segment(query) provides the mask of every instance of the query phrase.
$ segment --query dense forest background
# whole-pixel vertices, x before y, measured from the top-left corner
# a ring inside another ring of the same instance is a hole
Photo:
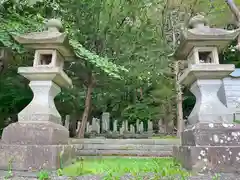
[[[74,84],[74,89],[64,89],[55,101],[58,109],[62,116],[70,114],[72,120],[89,120],[93,117],[100,117],[103,112],[111,112],[111,119],[117,119],[121,121],[127,119],[133,124],[137,119],[144,121],[151,120],[157,122],[160,118],[171,130],[176,124],[177,118],[176,87],[174,67],[175,60],[171,56],[177,45],[181,27],[186,24],[191,16],[201,13],[209,19],[211,26],[230,29],[236,28],[233,17],[224,0],[94,0],[54,0],[50,1],[38,0],[1,0],[0,5],[0,47],[9,49],[13,55],[4,59],[4,70],[0,76],[0,129],[4,128],[9,122],[7,118],[11,117],[11,121],[15,121],[17,113],[23,109],[32,99],[32,93],[28,85],[28,81],[17,74],[17,67],[22,66],[32,66],[33,52],[29,53],[12,39],[11,35],[19,34],[44,29],[44,22],[50,18],[59,18],[63,23],[65,31],[69,33],[71,44],[74,48],[77,58],[72,62],[65,65],[65,70],[72,79]],[[221,54],[221,63],[234,63],[238,68],[239,64],[239,52],[232,49],[236,41]],[[183,104],[183,113],[185,118],[194,106],[195,99],[188,91],[184,89]],[[239,0],[235,4],[240,5]]]

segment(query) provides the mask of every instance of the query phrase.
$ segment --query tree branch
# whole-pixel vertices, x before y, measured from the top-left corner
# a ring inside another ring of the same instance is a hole
[[[234,0],[225,0],[225,1],[227,4],[229,8],[234,16],[236,20],[236,24],[239,28],[240,24],[240,12],[235,3]]]

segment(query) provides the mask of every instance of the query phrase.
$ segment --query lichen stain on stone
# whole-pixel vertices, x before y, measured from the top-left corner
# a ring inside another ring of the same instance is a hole
[[[221,138],[220,143],[222,144],[224,142]]]
[[[226,128],[229,127],[228,124],[222,123],[222,126]]]
[[[229,137],[228,136],[227,141],[231,141],[231,138]]]
[[[198,159],[201,160],[203,158],[200,156],[198,156]]]
[[[235,132],[233,132],[230,134],[234,137],[237,137],[239,135]]]
[[[200,155],[204,157],[206,154],[207,153],[203,150],[201,150]]]
[[[213,141],[216,143],[220,142],[219,141],[219,137],[218,136],[214,134],[213,137]]]
[[[237,155],[236,160],[239,161],[240,159]]]
[[[210,128],[213,128],[214,126],[214,124],[212,123],[210,123],[208,124]]]

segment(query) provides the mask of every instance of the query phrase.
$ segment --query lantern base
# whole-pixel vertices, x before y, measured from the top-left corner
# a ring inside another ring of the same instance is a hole
[[[222,84],[222,80],[214,79],[197,79],[191,86],[191,87],[190,91],[195,95],[196,99],[196,103],[193,109],[188,118],[188,122],[191,124],[202,123],[222,123],[220,122],[228,123],[232,123],[233,121],[233,112],[229,109],[219,100],[218,95],[219,90]]]
[[[0,163],[0,170],[9,170],[10,166],[12,171],[29,171],[50,170],[56,170],[63,166],[70,165],[74,159],[75,158],[75,154],[74,149],[71,145],[12,145],[0,143],[0,150],[1,148],[0,155],[1,160]]]
[[[200,123],[191,127],[182,132],[182,146],[175,146],[173,149],[173,155],[182,165],[186,169],[194,172],[205,173],[233,173],[240,172],[240,125],[233,124],[215,123]]]
[[[69,132],[65,127],[59,124],[54,123],[50,122],[42,123],[22,123],[16,122],[18,123],[13,123],[4,128],[2,136],[2,142],[7,144],[26,145],[51,145],[68,144]]]
[[[0,159],[1,157],[0,166],[0,170],[7,170],[9,165],[11,165],[13,170],[37,170],[41,169],[48,170],[55,170],[60,168],[60,155],[62,156],[61,161],[63,165],[70,163],[71,159],[73,159],[75,155],[75,150],[73,146],[68,144],[69,135],[69,131],[64,127],[62,125],[50,122],[42,123],[13,123],[4,128],[1,142],[0,143]],[[9,160],[13,162],[10,164]]]

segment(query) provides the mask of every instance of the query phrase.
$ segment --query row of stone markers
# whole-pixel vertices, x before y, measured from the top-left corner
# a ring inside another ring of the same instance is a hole
[[[87,132],[85,133],[90,133],[94,132],[97,134],[102,134],[108,132],[112,132],[121,134],[121,135],[125,133],[123,132],[136,133],[142,133],[147,132],[148,134],[152,134],[153,132],[153,125],[152,121],[148,120],[147,124],[147,128],[145,129],[144,123],[142,120],[141,123],[138,119],[137,122],[134,124],[129,124],[128,119],[121,123],[121,126],[118,126],[119,124],[118,120],[113,120],[113,125],[111,129],[110,126],[110,113],[106,112],[105,111],[102,115],[102,116],[101,120],[97,118],[93,118],[91,124],[89,123],[91,122],[87,122],[85,131]],[[68,114],[65,119],[64,127],[69,128],[70,121],[70,117]],[[78,122],[78,126],[79,126],[80,126],[80,122]],[[164,133],[163,131],[161,132],[159,130],[159,133]],[[77,127],[77,128],[78,129],[79,127]]]

